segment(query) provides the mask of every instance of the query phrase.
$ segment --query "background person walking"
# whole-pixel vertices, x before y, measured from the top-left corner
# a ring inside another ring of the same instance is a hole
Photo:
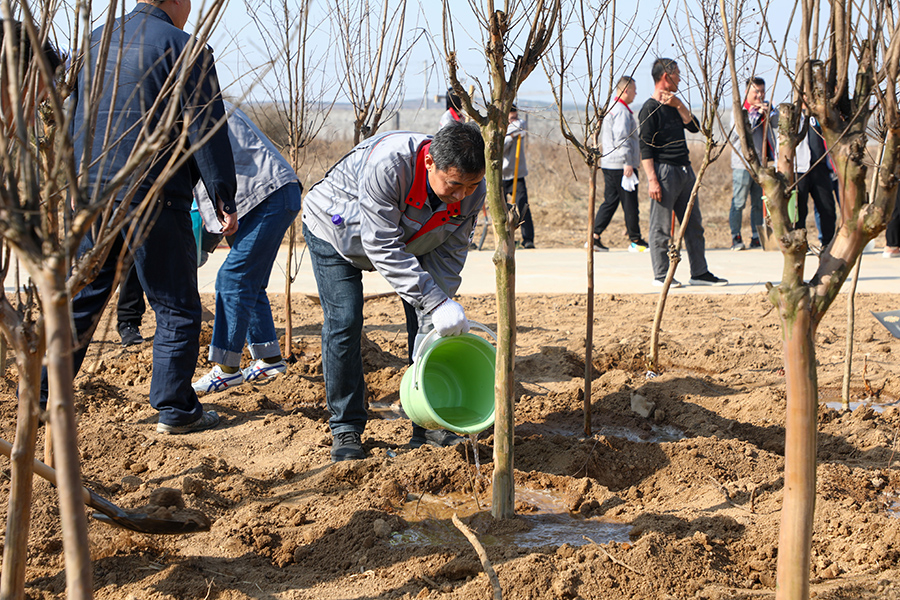
[[[632,77],[623,75],[616,87],[616,97],[603,119],[601,127],[601,143],[603,151],[601,166],[604,178],[604,201],[597,210],[594,226],[594,251],[607,251],[600,238],[609,224],[617,208],[621,204],[625,219],[626,230],[630,241],[629,252],[642,252],[648,250],[648,244],[641,236],[639,218],[638,187],[636,170],[640,162],[640,157],[637,122],[629,105],[634,101],[636,94],[636,84]]]

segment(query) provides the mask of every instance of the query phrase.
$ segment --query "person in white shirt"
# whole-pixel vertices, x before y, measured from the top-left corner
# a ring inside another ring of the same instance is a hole
[[[608,251],[607,247],[601,242],[601,236],[609,224],[620,203],[625,219],[626,230],[630,241],[629,252],[642,252],[647,250],[648,245],[641,235],[639,217],[637,170],[640,164],[640,158],[637,123],[630,107],[636,96],[636,83],[632,77],[623,75],[617,83],[615,99],[605,114],[601,127],[601,142],[602,148],[601,167],[605,182],[604,201],[597,210],[594,223],[593,244],[595,251]]]

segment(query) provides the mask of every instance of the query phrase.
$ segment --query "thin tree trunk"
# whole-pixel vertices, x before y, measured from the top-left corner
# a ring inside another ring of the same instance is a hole
[[[787,401],[786,416],[784,495],[781,518],[778,550],[776,600],[804,600],[808,597],[816,480],[817,379],[814,338],[815,330],[811,320],[808,290],[800,287],[794,299],[784,297],[777,305],[782,316],[784,337],[784,357]]]
[[[861,265],[862,253],[860,253],[855,266],[851,287],[848,293],[847,317],[848,321],[844,370],[842,386],[842,410],[849,411],[850,407],[850,384],[854,341],[855,319],[855,297]]]
[[[704,157],[696,177],[689,201],[685,210],[677,236],[674,236],[670,245],[669,266],[664,284],[659,297],[653,325],[651,332],[650,346],[649,367],[652,372],[659,372],[659,332],[669,289],[674,277],[680,258],[680,253],[685,231],[698,196],[702,180],[711,162],[711,155],[713,148],[712,140],[708,140],[705,147]],[[673,211],[673,230],[675,216]]]
[[[597,166],[594,160],[590,165],[588,214],[587,257],[587,310],[586,319],[584,393],[583,405],[584,419],[584,434],[588,437],[592,435],[592,360],[593,338],[594,298],[594,261],[593,238],[593,224],[596,200],[597,181]]]
[[[47,339],[47,368],[50,393],[48,403],[56,461],[61,522],[66,571],[68,600],[87,600],[92,598],[92,576],[82,482],[79,458],[72,383],[74,378],[72,355],[73,349],[69,302],[65,292],[66,270],[63,261],[56,260],[44,270],[46,286],[43,292]]]
[[[287,363],[294,363],[294,359],[292,347],[292,300],[291,295],[292,275],[291,268],[295,237],[295,224],[291,223],[289,230],[289,237],[286,267],[285,296],[285,339],[283,357]]]
[[[513,325],[516,321],[515,296],[515,254],[514,231],[510,225],[506,204],[502,195],[501,168],[487,169],[487,198],[497,244],[493,258],[496,274],[496,284],[498,349],[496,360],[495,394],[494,457],[492,504],[492,515],[496,518],[510,518],[514,516],[515,493],[513,472],[514,406],[514,376],[516,333]],[[486,159],[491,160],[491,146],[500,145],[495,155],[502,156],[502,146],[505,132],[489,128],[486,132]]]
[[[20,600],[24,598],[25,579],[33,486],[33,474],[32,469],[35,453],[41,372],[41,363],[43,355],[42,333],[38,324],[36,332],[32,330],[26,333],[19,325],[23,337],[16,342],[16,357],[19,376],[18,395],[19,399],[15,441],[10,458],[11,466],[11,479],[7,518],[6,538],[4,546],[2,572],[0,576],[0,600]],[[34,343],[29,343],[25,336],[31,337]]]

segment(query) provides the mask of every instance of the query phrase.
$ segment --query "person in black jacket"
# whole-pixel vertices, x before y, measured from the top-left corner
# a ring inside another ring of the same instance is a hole
[[[669,265],[668,251],[673,212],[682,221],[696,178],[692,169],[684,131],[699,132],[699,123],[676,94],[680,81],[680,72],[676,61],[666,58],[657,58],[653,65],[654,93],[645,103],[639,113],[640,133],[639,142],[642,167],[647,177],[650,197],[649,245],[654,276],[653,285],[663,286]],[[695,203],[685,229],[684,242],[690,265],[690,285],[723,286],[729,282],[709,272],[705,256],[705,240],[699,203]],[[673,279],[673,287],[680,287],[680,283]]]

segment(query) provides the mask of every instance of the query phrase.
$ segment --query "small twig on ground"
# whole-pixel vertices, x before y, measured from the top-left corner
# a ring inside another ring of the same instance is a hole
[[[755,497],[756,489],[754,486],[751,490],[750,497],[750,511],[751,513],[755,513]]]
[[[490,581],[493,589],[493,596],[494,600],[502,600],[502,589],[500,585],[499,580],[489,560],[486,552],[483,546],[472,531],[461,521],[455,512],[452,517],[452,522],[463,534],[471,544],[475,550],[482,564],[482,566]]]
[[[600,545],[590,538],[586,536],[583,536],[583,540],[584,539],[596,545],[599,550],[605,555],[613,562],[618,565],[631,571],[638,575],[643,576],[644,574],[638,571],[632,567],[614,557],[608,552]]]
[[[420,502],[421,502],[424,497],[425,494],[424,490],[419,496],[416,503],[416,507],[414,512],[414,516],[417,516]]]
[[[213,585],[214,579],[211,579],[208,583],[208,588],[206,596],[205,595],[204,600],[208,600],[209,596],[210,597],[212,585]]]
[[[418,576],[429,586],[435,589],[440,590],[441,586],[436,582],[432,579],[423,573]]]

